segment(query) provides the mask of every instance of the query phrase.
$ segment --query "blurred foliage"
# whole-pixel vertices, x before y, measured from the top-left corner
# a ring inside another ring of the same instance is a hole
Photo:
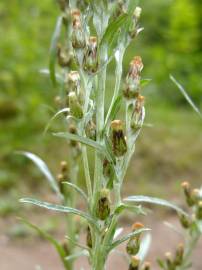
[[[45,124],[53,113],[48,107],[43,106],[43,104],[53,105],[53,99],[56,93],[49,80],[38,73],[40,69],[48,66],[48,54],[50,41],[58,13],[58,8],[55,0],[31,0],[27,1],[17,0],[0,1],[0,16],[1,20],[0,29],[1,40],[0,45],[1,56],[0,61],[0,124],[2,128],[0,134],[1,149],[0,160],[1,165],[0,180],[0,192],[16,188],[15,182],[28,179],[27,174],[33,189],[36,187],[35,182],[42,176],[31,167],[27,167],[29,163],[24,157],[13,155],[13,151],[18,149],[29,150],[42,155],[44,159],[49,161],[50,167],[56,170],[55,160],[51,159],[51,153],[55,158],[55,151],[60,143],[61,148],[56,159],[65,156],[62,142],[48,137],[42,141],[42,134]],[[202,4],[202,0],[140,0],[143,11],[141,22],[145,30],[131,46],[126,54],[125,67],[126,73],[129,62],[135,53],[143,56],[145,67],[144,74],[145,78],[152,78],[152,82],[146,91],[151,107],[157,101],[163,104],[173,104],[166,110],[160,110],[155,115],[155,105],[150,111],[154,117],[149,120],[170,125],[168,118],[163,118],[162,114],[169,115],[169,110],[176,110],[172,115],[178,113],[174,106],[183,105],[187,103],[169,79],[170,72],[183,84],[197,104],[200,105],[202,98]],[[167,130],[162,133],[149,132],[156,135],[157,140],[164,136],[164,140],[173,133]],[[144,171],[151,172],[143,176],[148,180],[153,173],[154,164],[153,163]],[[3,214],[11,211],[6,201],[0,207]],[[177,139],[187,143],[191,140],[192,134]],[[187,168],[187,174],[191,168],[187,158],[183,166]],[[172,116],[176,127],[180,118]],[[172,164],[180,164],[181,160],[174,159]],[[200,127],[196,126],[197,133],[201,131]],[[155,145],[150,142],[149,145],[155,149]],[[185,134],[189,131],[185,128],[183,130]],[[183,151],[179,158],[183,160]],[[153,156],[147,158],[154,161]],[[110,78],[113,82],[113,74]],[[182,121],[186,121],[185,116]],[[163,151],[163,147],[159,150]]]

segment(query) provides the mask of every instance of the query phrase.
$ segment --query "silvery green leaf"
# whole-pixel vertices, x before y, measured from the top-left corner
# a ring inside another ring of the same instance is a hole
[[[140,82],[140,86],[143,87],[144,87],[149,84],[152,80],[150,79],[141,79]]]
[[[99,227],[96,221],[91,216],[84,212],[77,209],[66,206],[53,204],[51,203],[45,202],[30,198],[23,198],[19,200],[21,201],[19,202],[32,204],[46,209],[47,209],[64,213],[67,213],[76,215],[80,216],[85,219],[91,224],[97,228],[98,229]]]
[[[57,116],[58,116],[63,113],[68,112],[69,112],[69,108],[64,108],[58,111],[58,112],[53,115],[53,116],[48,122],[45,128],[44,133],[45,135],[48,130],[53,120],[57,118]]]
[[[182,94],[190,105],[199,116],[202,117],[202,114],[199,109],[194,103],[186,91],[180,83],[171,75],[170,74],[170,78],[172,82],[176,85]]]
[[[114,238],[114,240],[123,232],[123,228],[120,228],[116,229],[114,236],[113,240]]]
[[[60,256],[61,259],[64,265],[66,266],[65,257],[66,254],[62,247],[56,239],[54,238],[49,234],[37,226],[31,223],[27,220],[23,218],[20,218],[20,221],[24,223],[26,225],[32,229],[33,229],[41,236],[45,239],[49,241],[54,247]]]
[[[56,80],[55,67],[57,52],[57,43],[58,43],[61,32],[62,25],[63,19],[62,15],[61,17],[60,15],[57,20],[54,32],[52,37],[50,49],[50,58],[49,65],[50,77],[53,84],[54,85],[56,85]]]
[[[147,233],[143,238],[141,241],[140,245],[140,249],[137,256],[139,257],[141,261],[144,261],[148,253],[151,243],[152,237],[151,239],[151,234],[149,233]]]
[[[121,204],[115,209],[115,213],[118,214],[119,214],[125,210],[128,210],[136,214],[145,214],[145,213],[142,208],[140,204],[139,206],[130,205],[122,203],[123,204]]]
[[[95,149],[104,155],[108,158],[111,159],[111,158],[108,153],[102,145],[101,145],[97,142],[85,137],[74,134],[67,132],[63,132],[59,133],[53,133],[53,135],[58,137],[65,138],[67,139],[76,141],[91,147]]]
[[[50,75],[50,70],[46,68],[42,68],[44,69],[40,69],[39,72],[41,74],[47,77],[51,76]],[[61,83],[63,82],[62,76],[60,74],[56,73],[55,74],[56,80]]]
[[[61,197],[61,194],[58,187],[57,182],[50,171],[45,162],[40,158],[36,155],[32,153],[23,151],[16,152],[25,156],[34,162],[35,164],[40,170],[46,178],[48,181],[51,187],[55,192],[55,193]]]
[[[164,225],[171,229],[175,232],[181,236],[185,237],[184,236],[183,233],[175,226],[172,224],[168,222],[164,221],[164,223],[163,221]]]
[[[184,214],[182,215],[188,216],[188,214],[183,210],[179,207],[172,203],[163,199],[152,197],[140,195],[136,195],[138,196],[130,196],[124,199],[124,201],[130,202],[147,203],[154,204],[171,208],[172,209],[179,213]]]
[[[108,47],[111,47],[112,44],[119,31],[120,28],[123,27],[124,24],[128,18],[128,15],[126,14],[124,14],[118,17],[118,18],[114,20],[110,23],[105,31],[105,32],[101,40],[100,45],[101,46],[105,46],[107,44]]]
[[[143,229],[139,229],[134,231],[133,232],[126,235],[120,239],[116,241],[115,240],[109,248],[109,250],[111,250],[118,246],[124,242],[128,240],[132,237],[138,234],[148,231],[150,231],[150,229],[146,228],[141,228]]]
[[[66,257],[65,258],[66,261],[71,261],[81,257],[84,256],[88,257],[89,256],[89,252],[87,250],[83,250],[79,252],[76,252],[73,254]]]
[[[70,182],[63,182],[62,184],[68,185],[69,186],[75,189],[85,200],[86,201],[88,202],[88,199],[84,191],[76,185]]]

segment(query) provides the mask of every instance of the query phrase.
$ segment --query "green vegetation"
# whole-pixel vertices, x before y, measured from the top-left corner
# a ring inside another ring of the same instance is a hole
[[[149,107],[147,123],[153,124],[153,127],[143,129],[143,136],[137,148],[137,155],[134,159],[139,170],[130,169],[128,176],[132,183],[136,178],[138,189],[145,189],[143,183],[150,183],[151,176],[158,187],[160,183],[164,183],[165,179],[170,181],[172,191],[176,191],[175,180],[189,179],[196,183],[200,182],[200,164],[202,143],[201,138],[201,122],[186,104],[182,96],[169,79],[169,73],[174,74],[183,84],[197,104],[201,104],[202,66],[201,60],[202,48],[202,35],[200,30],[202,25],[202,4],[200,0],[179,0],[175,1],[143,0],[140,3],[143,8],[141,21],[145,29],[144,34],[140,35],[138,40],[129,47],[124,62],[124,76],[129,62],[132,56],[141,52],[145,65],[143,76],[153,79],[146,91],[146,101]],[[1,148],[0,159],[1,166],[0,171],[0,191],[2,195],[10,189],[10,196],[15,201],[17,196],[16,192],[24,192],[26,182],[30,186],[30,190],[37,189],[35,183],[43,184],[42,177],[26,159],[12,154],[16,150],[29,150],[40,154],[50,165],[54,173],[57,173],[57,165],[51,156],[59,146],[61,150],[58,155],[61,159],[65,157],[64,144],[60,141],[55,142],[49,135],[41,141],[41,135],[49,118],[54,114],[46,104],[50,104],[55,107],[53,100],[56,93],[52,87],[49,78],[38,73],[40,69],[48,66],[48,59],[49,43],[54,27],[56,16],[59,10],[54,0],[30,1],[10,0],[8,5],[4,0],[0,4],[0,12],[1,18],[0,33],[2,38],[0,45],[1,56],[0,61],[0,124],[2,128],[0,135]],[[163,188],[157,191],[154,187],[153,193],[166,193]],[[145,145],[150,145],[151,149],[148,154]],[[109,88],[114,78],[112,73]],[[16,182],[23,184],[16,187]],[[162,152],[162,157],[158,154]]]

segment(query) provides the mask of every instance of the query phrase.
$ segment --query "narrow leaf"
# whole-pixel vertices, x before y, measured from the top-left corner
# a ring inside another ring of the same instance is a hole
[[[64,108],[58,111],[58,112],[54,114],[52,118],[50,119],[46,126],[44,131],[44,135],[45,135],[49,128],[53,120],[55,119],[61,114],[65,112],[68,112],[69,110],[69,108]]]
[[[19,202],[32,204],[34,205],[51,210],[60,212],[73,214],[78,215],[85,219],[93,225],[98,228],[97,222],[91,217],[86,213],[77,209],[61,205],[58,205],[45,202],[40,201],[35,199],[29,198],[23,198],[19,200],[21,201]]]
[[[123,232],[123,228],[120,228],[116,229],[114,236],[114,240]]]
[[[88,203],[88,199],[84,191],[76,185],[70,182],[63,182],[62,184],[68,185],[69,186],[75,189]]]
[[[32,229],[33,229],[41,236],[45,239],[47,240],[53,245],[60,256],[64,264],[65,265],[66,265],[65,258],[65,254],[66,256],[65,252],[62,247],[58,242],[56,239],[55,239],[49,234],[37,226],[31,223],[27,220],[23,218],[20,218],[21,223],[22,222],[26,225]]]
[[[170,78],[172,82],[176,85],[182,94],[185,98],[186,100],[194,110],[201,118],[202,116],[202,114],[199,109],[194,103],[186,91],[180,83],[171,75],[170,74]]]
[[[53,135],[59,137],[64,138],[75,141],[79,142],[86,145],[94,148],[100,152],[103,153],[105,153],[105,150],[102,145],[101,145],[95,141],[91,140],[91,139],[74,134],[67,132],[63,132],[59,133],[53,133]]]
[[[120,239],[112,243],[111,247],[110,245],[110,250],[114,249],[116,247],[126,241],[138,234],[148,231],[150,231],[150,229],[146,228],[141,228],[143,229],[139,229],[134,231],[133,232],[126,235]]]
[[[141,241],[140,245],[140,249],[137,256],[139,257],[141,261],[144,261],[148,253],[151,243],[151,234],[149,233],[147,233],[143,238]]]
[[[76,259],[82,256],[87,256],[88,257],[89,256],[89,252],[86,250],[82,250],[82,251],[74,253],[75,254],[70,255],[65,258],[66,261],[71,261]]]
[[[50,58],[49,65],[50,77],[52,82],[55,87],[56,84],[56,80],[55,67],[57,52],[57,44],[60,36],[62,25],[63,17],[61,16],[59,16],[57,20],[54,32],[52,37],[50,49]]]
[[[115,210],[115,213],[118,214],[119,214],[125,210],[128,210],[136,214],[145,214],[145,213],[142,208],[141,206],[137,206],[125,204],[122,203],[122,204],[118,206]]]
[[[32,160],[35,165],[36,165],[46,178],[48,181],[51,187],[56,193],[57,194],[61,197],[61,194],[58,187],[57,182],[50,171],[45,162],[40,158],[36,155],[32,153],[28,152],[20,151],[18,152],[16,152],[25,156],[31,160]]]
[[[110,46],[114,39],[114,38],[117,34],[117,33],[121,26],[123,26],[125,22],[128,18],[128,16],[127,14],[123,14],[116,19],[111,22],[108,26],[102,38],[101,42],[101,46],[107,44]]]
[[[140,85],[141,87],[145,87],[147,85],[151,82],[151,79],[141,79],[140,81]]]
[[[158,198],[146,196],[140,195],[136,196],[130,196],[124,199],[124,201],[132,202],[145,203],[155,204],[158,205],[168,207],[184,215],[188,216],[188,214],[183,210],[174,204],[168,201]]]

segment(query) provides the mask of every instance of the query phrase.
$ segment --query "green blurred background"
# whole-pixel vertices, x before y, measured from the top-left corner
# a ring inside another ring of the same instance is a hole
[[[201,183],[202,179],[201,163],[202,159],[202,120],[193,112],[175,86],[168,78],[171,72],[184,86],[189,94],[198,106],[201,107],[202,94],[202,0],[143,0],[139,2],[143,10],[141,24],[145,29],[135,42],[131,45],[126,54],[124,65],[124,74],[126,74],[128,65],[132,57],[137,54],[141,55],[145,65],[143,76],[153,80],[145,90],[147,114],[146,123],[152,124],[152,127],[145,127],[137,144],[137,151],[128,173],[125,191],[133,186],[134,193],[141,193],[168,197],[172,197],[179,192],[179,183],[184,180],[190,180],[194,185]],[[1,38],[0,47],[0,124],[1,128],[0,137],[0,215],[7,215],[19,209],[16,199],[28,193],[48,192],[41,175],[30,162],[14,153],[15,150],[28,150],[40,155],[49,165],[52,171],[56,173],[60,158],[65,158],[64,142],[54,138],[50,135],[43,137],[43,131],[47,122],[54,113],[50,107],[54,107],[53,98],[57,95],[48,78],[40,75],[39,70],[48,66],[48,52],[51,37],[59,10],[54,0],[30,0],[26,1],[16,0],[0,1],[0,34]],[[113,71],[111,67],[110,85],[113,81]]]

